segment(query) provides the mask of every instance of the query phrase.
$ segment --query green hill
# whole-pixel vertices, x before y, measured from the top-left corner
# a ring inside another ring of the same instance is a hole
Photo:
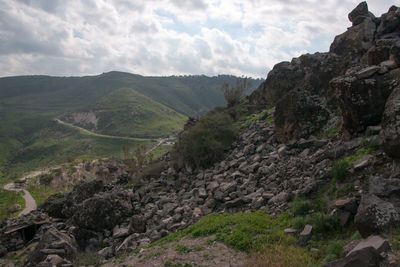
[[[119,136],[123,136],[153,138],[162,137],[180,131],[185,122],[187,117],[153,100],[130,88],[120,88],[103,97],[95,103],[77,112],[70,113],[62,117],[63,120],[101,134]]]
[[[89,134],[55,122],[53,118],[61,118],[89,130],[105,135],[155,138],[169,135],[182,129],[187,116],[200,116],[215,107],[226,105],[220,88],[224,82],[235,83],[236,76],[222,75],[214,77],[196,76],[148,77],[120,72],[109,72],[97,76],[75,77],[23,76],[0,78],[0,160],[0,177],[12,177],[36,168],[64,162],[73,158],[90,158],[114,156],[122,156],[122,146],[133,147],[140,143],[150,146],[155,142],[151,140],[112,139]],[[261,83],[260,79],[253,81],[253,90]],[[76,124],[73,118],[74,113],[81,117]]]

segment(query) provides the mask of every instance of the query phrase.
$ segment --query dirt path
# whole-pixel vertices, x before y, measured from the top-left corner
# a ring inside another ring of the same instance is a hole
[[[87,134],[94,136],[107,138],[116,139],[130,140],[137,141],[157,141],[156,139],[150,138],[139,138],[127,137],[115,136],[100,134],[96,133],[78,126],[59,120],[61,119],[54,118],[55,121],[66,126],[77,129]]]
[[[23,192],[23,198],[25,201],[25,207],[23,211],[17,216],[25,215],[31,212],[32,211],[37,209],[37,205],[36,202],[28,191],[24,189],[16,188],[15,183],[10,183],[6,185],[3,188],[8,191]]]

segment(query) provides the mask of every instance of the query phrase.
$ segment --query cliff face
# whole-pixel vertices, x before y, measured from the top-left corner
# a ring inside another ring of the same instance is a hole
[[[275,121],[275,129],[278,140],[284,142],[296,138],[305,137],[333,127],[336,121],[340,119],[341,123],[340,133],[347,139],[365,130],[369,125],[380,125],[388,96],[399,86],[400,18],[400,8],[393,6],[387,12],[378,18],[368,11],[368,5],[363,1],[348,16],[353,25],[345,32],[335,37],[328,53],[320,53],[303,55],[288,62],[277,63],[266,79],[250,97],[250,102],[259,107],[270,105],[276,106]]]

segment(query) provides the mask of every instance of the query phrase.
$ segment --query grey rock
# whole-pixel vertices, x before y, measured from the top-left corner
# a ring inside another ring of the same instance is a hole
[[[374,248],[377,252],[379,254],[383,252],[387,252],[391,251],[391,249],[388,241],[379,236],[374,235],[367,238],[358,243],[346,256],[346,257],[352,254],[364,249],[365,248],[370,247]]]
[[[365,237],[375,233],[378,233],[389,227],[394,226],[400,226],[400,215],[397,209],[393,205],[393,204],[385,201],[372,194],[366,194],[368,195],[363,195],[354,221],[355,225],[362,236]]]
[[[400,190],[400,179],[387,179],[379,177],[370,177],[369,184],[369,193],[381,197],[399,196]]]
[[[312,231],[313,229],[312,225],[307,224],[299,235],[299,239],[298,241],[299,245],[304,246],[306,246],[312,235]]]
[[[380,261],[380,256],[375,249],[371,247],[367,247],[352,254],[347,257],[338,260],[327,264],[323,265],[323,267],[375,267],[379,266]]]

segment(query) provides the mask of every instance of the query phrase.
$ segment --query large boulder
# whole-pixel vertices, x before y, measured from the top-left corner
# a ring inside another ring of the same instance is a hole
[[[354,72],[348,75],[338,77],[331,80],[331,85],[335,90],[342,117],[342,123],[341,130],[345,133],[350,135],[364,131],[368,126],[380,124],[384,108],[387,99],[392,89],[388,86],[386,77],[387,75],[383,76],[378,73],[381,68],[377,66],[370,66]]]
[[[391,157],[396,158],[400,158],[400,84],[393,91],[388,98],[385,105],[382,122],[382,132],[381,132],[383,139],[383,148],[385,152]]]
[[[300,90],[293,90],[284,96],[276,105],[275,118],[275,131],[277,139],[282,142],[285,142],[295,138],[307,137],[312,134],[320,130],[330,118],[330,113],[323,98],[316,95],[311,95],[309,92]]]
[[[51,227],[44,234],[41,238],[39,242],[32,252],[27,256],[26,262],[24,266],[37,266],[40,262],[45,261],[48,255],[57,255],[63,259],[71,261],[76,257],[77,250],[74,244],[75,244],[74,238],[68,234],[60,231],[55,228]]]
[[[54,218],[64,218],[64,214],[62,212],[64,206],[65,200],[65,194],[61,193],[56,193],[58,194],[51,195],[40,207],[39,205],[39,210],[41,210],[45,212],[50,216]]]
[[[356,25],[351,27],[345,32],[335,37],[333,42],[330,47],[330,53],[340,56],[345,68],[359,62],[361,58],[374,44],[374,40],[376,28],[376,25],[372,17],[365,17],[362,22]]]
[[[81,183],[75,186],[74,188],[66,197],[63,208],[62,213],[66,218],[70,218],[74,214],[77,209],[78,205],[82,203],[85,200],[102,191],[103,191],[104,187],[102,180],[96,179],[88,182]]]
[[[400,226],[400,214],[398,209],[391,203],[383,200],[376,196],[371,194],[367,194],[362,196],[360,204],[354,221],[357,228],[360,233],[363,237],[367,237],[372,234],[379,233],[388,228],[392,226]]]
[[[399,37],[400,35],[400,8],[396,7],[397,6],[394,6],[390,7],[387,13],[382,15],[380,24],[377,28],[377,35],[382,38],[395,37]]]
[[[115,226],[123,222],[127,218],[131,217],[133,209],[132,207],[130,194],[126,191],[121,191],[119,192],[106,192],[100,193],[86,200],[80,205],[78,207],[71,219],[72,223],[77,226],[83,228],[101,231],[105,229],[111,229]]]
[[[361,23],[365,18],[369,17],[368,5],[365,1],[363,2],[361,2],[356,8],[351,11],[348,15],[349,20],[352,22],[353,26],[355,26]]]

